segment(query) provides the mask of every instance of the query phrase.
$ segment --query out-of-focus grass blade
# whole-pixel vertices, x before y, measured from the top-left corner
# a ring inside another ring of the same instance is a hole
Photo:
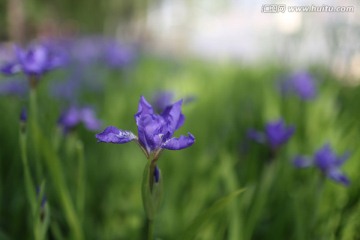
[[[193,239],[203,226],[206,221],[212,217],[218,212],[222,210],[233,200],[243,192],[246,190],[244,189],[239,189],[222,198],[218,200],[210,207],[205,211],[195,218],[194,220],[185,231],[184,233],[180,235],[179,240],[189,239]]]

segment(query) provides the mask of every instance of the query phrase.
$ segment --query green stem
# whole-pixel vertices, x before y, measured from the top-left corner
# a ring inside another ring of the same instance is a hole
[[[34,237],[35,240],[41,240],[45,238],[46,231],[45,230],[43,234],[39,231],[41,230],[40,213],[40,209],[41,199],[39,204],[35,192],[35,186],[31,176],[30,167],[29,169],[27,154],[27,145],[26,132],[24,132],[24,129],[20,129],[19,138],[20,142],[20,146],[21,156],[23,166],[24,174],[24,183],[26,191],[27,198],[30,205],[31,213],[33,221],[32,220],[32,225]],[[39,195],[42,196],[41,192]]]
[[[32,138],[32,146],[34,150],[34,157],[36,174],[36,178],[37,182],[40,182],[42,178],[42,169],[40,160],[39,155],[39,149],[40,145],[39,144],[39,140],[38,131],[35,130],[38,128],[38,120],[37,99],[37,95],[36,88],[31,88],[30,91],[30,114],[29,118],[30,126],[30,134]]]
[[[228,239],[236,239],[238,240],[243,239],[243,230],[242,215],[240,210],[239,205],[241,206],[241,200],[237,201],[233,201],[229,206],[229,211],[230,223],[228,227],[228,235],[229,235]],[[225,152],[221,154],[222,158],[222,172],[227,192],[235,192],[238,188],[238,183],[236,174],[234,166],[234,162],[230,155]]]
[[[314,216],[311,222],[311,228],[313,231],[311,232],[317,233],[319,232],[319,228],[321,213],[320,211],[321,203],[323,195],[325,179],[326,178],[322,175],[321,175],[318,180],[316,187],[315,185],[315,190],[316,196],[315,194],[314,211],[313,216]],[[319,236],[314,236],[317,237]]]
[[[84,151],[82,142],[79,139],[76,144],[77,156],[78,161],[77,188],[77,208],[79,216],[80,221],[82,220],[83,216],[84,203],[85,195],[85,172],[84,155]]]
[[[149,240],[153,240],[154,238],[154,220],[149,220],[151,219],[147,218],[147,239]]]
[[[73,204],[70,195],[69,189],[67,188],[63,170],[62,169],[61,161],[56,153],[55,149],[52,148],[52,144],[46,139],[42,133],[40,128],[36,125],[34,125],[34,130],[40,144],[42,150],[41,152],[46,164],[48,173],[52,177],[56,191],[59,195],[59,198],[63,208],[68,223],[73,235],[72,239],[81,240],[83,239],[83,235],[80,223]]]
[[[35,215],[36,204],[35,187],[31,177],[30,170],[28,164],[27,154],[26,143],[26,135],[25,133],[21,133],[19,134],[20,138],[20,145],[21,157],[23,165],[24,175],[24,183],[26,190],[27,197],[31,207],[32,215]]]

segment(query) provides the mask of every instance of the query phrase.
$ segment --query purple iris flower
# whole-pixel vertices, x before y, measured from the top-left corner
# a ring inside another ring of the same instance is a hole
[[[349,152],[346,153],[341,156],[337,156],[334,152],[329,144],[325,144],[325,145],[315,152],[314,156],[311,158],[300,156],[295,157],[293,161],[295,167],[299,168],[303,168],[313,166],[317,167],[322,173],[331,179],[346,186],[350,184],[350,182],[346,175],[341,172],[340,168],[349,157]]]
[[[284,94],[293,93],[300,97],[303,100],[310,100],[315,98],[317,93],[317,89],[315,83],[314,77],[312,75],[307,72],[297,72],[288,77],[288,79],[281,83],[281,90]]]
[[[65,63],[63,57],[58,55],[51,51],[51,49],[47,47],[43,44],[36,44],[38,45],[33,45],[29,48],[25,50],[17,46],[14,47],[16,56],[13,60],[8,62],[1,67],[1,72],[6,75],[11,75],[22,71],[25,75],[38,77],[42,75],[48,71],[61,66]]]
[[[138,136],[129,131],[125,131],[112,126],[106,128],[103,132],[95,135],[99,142],[122,144],[133,141],[137,142],[144,152],[147,158],[152,157],[156,160],[163,149],[178,150],[190,147],[195,141],[194,136],[190,133],[186,136],[183,135],[178,138],[173,137],[174,132],[183,125],[185,118],[181,111],[182,100],[179,101],[169,106],[159,115],[155,113],[152,107],[142,95],[139,102],[138,111],[134,116],[138,129]]]
[[[58,121],[58,123],[62,128],[64,132],[65,133],[66,133],[73,129],[80,124],[83,123],[88,130],[98,130],[101,126],[101,121],[96,118],[96,116],[95,112],[92,108],[88,107],[78,108],[80,107],[78,107],[73,106],[68,109],[62,113]]]
[[[259,143],[267,144],[269,145],[271,149],[276,149],[287,142],[291,137],[296,129],[292,126],[286,126],[284,121],[282,120],[284,119],[278,119],[280,120],[269,122],[267,123],[265,127],[265,132],[259,132],[253,129],[249,129],[247,133],[247,136],[251,139]]]

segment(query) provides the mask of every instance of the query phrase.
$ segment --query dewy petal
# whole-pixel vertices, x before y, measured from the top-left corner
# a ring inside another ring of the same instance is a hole
[[[189,132],[187,137],[183,135],[178,138],[172,138],[165,142],[162,147],[163,148],[170,150],[178,150],[183,149],[189,147],[194,144],[195,140],[195,137],[190,133]]]
[[[313,163],[312,159],[311,159],[307,157],[301,156],[297,156],[293,159],[293,163],[295,167],[300,168],[305,168],[313,165]]]
[[[350,184],[350,181],[347,176],[346,176],[337,168],[331,168],[327,173],[328,177],[335,181],[344,185],[347,186]]]
[[[106,128],[102,133],[96,134],[96,138],[98,139],[98,142],[102,142],[111,143],[121,144],[129,142],[134,140],[138,138],[131,132],[129,131],[120,130],[113,126],[110,126]]]

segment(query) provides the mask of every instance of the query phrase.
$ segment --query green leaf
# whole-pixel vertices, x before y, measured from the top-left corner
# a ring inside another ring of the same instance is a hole
[[[185,231],[184,233],[180,235],[179,240],[187,239],[193,239],[196,235],[201,229],[206,221],[211,218],[217,213],[222,210],[233,200],[243,192],[246,190],[244,189],[239,189],[218,200],[210,207],[194,219],[193,221]]]

